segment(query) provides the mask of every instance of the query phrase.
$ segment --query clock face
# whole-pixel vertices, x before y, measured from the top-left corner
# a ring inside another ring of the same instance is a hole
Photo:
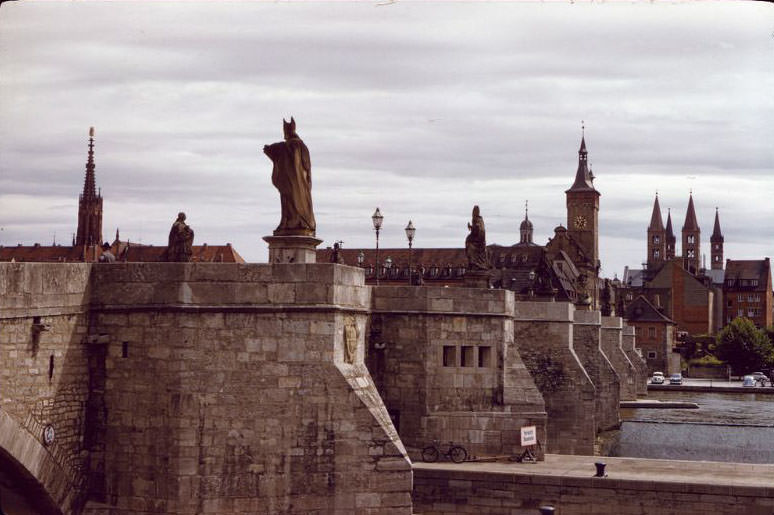
[[[576,229],[582,229],[586,228],[587,224],[586,218],[581,215],[579,215],[575,217],[574,221],[574,225]]]

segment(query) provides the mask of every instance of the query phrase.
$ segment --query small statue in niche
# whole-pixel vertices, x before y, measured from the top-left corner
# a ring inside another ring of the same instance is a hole
[[[307,147],[297,134],[294,118],[288,123],[283,119],[284,141],[263,146],[263,151],[273,162],[272,183],[280,193],[281,207],[281,222],[274,231],[274,236],[294,235],[315,236],[316,225],[312,206],[311,189],[312,184],[310,155]]]
[[[185,212],[179,212],[177,218],[170,230],[168,241],[168,246],[165,252],[164,260],[170,262],[190,262],[192,259],[192,247],[194,237],[194,233],[190,226],[185,223],[186,217]]]
[[[354,317],[349,317],[344,327],[344,361],[349,364],[354,363],[356,357],[358,342],[358,332],[356,322]]]
[[[465,248],[468,261],[468,270],[477,271],[485,271],[489,269],[489,265],[486,246],[486,232],[483,218],[480,214],[479,206],[475,205],[473,209],[471,222],[468,225],[469,233],[465,241]]]

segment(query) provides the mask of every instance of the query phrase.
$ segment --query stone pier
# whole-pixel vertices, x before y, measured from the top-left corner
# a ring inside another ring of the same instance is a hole
[[[574,305],[567,303],[545,302],[516,302],[514,306],[514,341],[523,361],[533,378],[544,399],[548,416],[547,435],[548,441],[547,452],[573,454],[593,454],[597,424],[596,419],[596,390],[591,378],[582,365],[574,349],[573,333]]]
[[[580,362],[588,373],[596,389],[595,406],[595,413],[597,425],[597,432],[613,429],[620,425],[619,407],[620,403],[620,380],[608,358],[601,348],[601,313],[597,311],[574,311],[573,345]]]
[[[648,375],[647,364],[644,358],[636,349],[636,343],[635,328],[624,324],[622,334],[622,347],[625,353],[635,368],[635,389],[637,396],[647,396],[647,389]]]
[[[368,365],[405,445],[415,453],[435,439],[445,442],[452,441],[464,445],[472,455],[509,455],[520,452],[520,426],[536,425],[540,441],[545,441],[546,412],[544,403],[514,344],[512,314],[514,299],[511,291],[490,289],[396,286],[381,286],[373,288],[373,308],[369,332]]]
[[[637,398],[636,383],[636,369],[625,353],[622,346],[623,319],[619,317],[602,317],[602,348],[612,364],[620,380],[620,396],[621,400],[633,400]]]

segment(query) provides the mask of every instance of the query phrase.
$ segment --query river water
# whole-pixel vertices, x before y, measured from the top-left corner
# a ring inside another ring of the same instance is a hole
[[[698,404],[700,409],[622,409],[621,414],[623,422],[619,433],[606,454],[613,456],[682,460],[716,461],[750,463],[774,463],[774,395],[735,393],[706,393],[667,391],[651,392],[647,395],[649,399],[690,401]]]

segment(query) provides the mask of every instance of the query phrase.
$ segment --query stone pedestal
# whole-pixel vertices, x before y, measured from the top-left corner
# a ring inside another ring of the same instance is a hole
[[[480,270],[468,270],[464,277],[464,286],[470,288],[489,288],[490,284],[490,278],[491,274],[490,271]]]
[[[295,235],[283,236],[275,236],[266,236],[263,238],[269,245],[269,263],[276,264],[299,263],[316,263],[316,258],[315,249],[323,241],[312,236]]]

